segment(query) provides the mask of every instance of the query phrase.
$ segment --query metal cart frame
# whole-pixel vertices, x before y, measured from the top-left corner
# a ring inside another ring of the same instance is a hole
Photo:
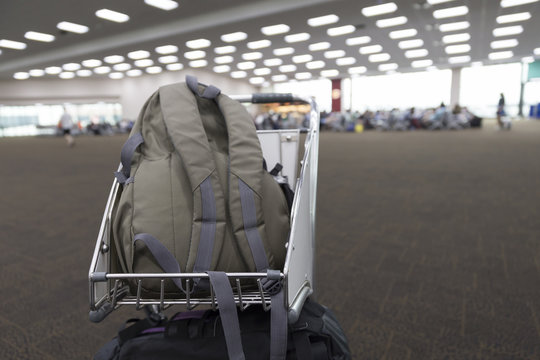
[[[319,113],[315,101],[311,98],[287,94],[255,94],[249,95],[230,96],[241,103],[263,104],[274,103],[302,103],[310,105],[309,129],[273,130],[257,131],[264,156],[268,164],[281,163],[283,167],[282,172],[295,192],[291,215],[291,230],[287,245],[287,253],[284,267],[280,273],[286,295],[289,322],[293,323],[297,320],[306,298],[313,293],[314,279],[315,224],[319,133]],[[96,322],[103,320],[110,312],[122,305],[135,305],[137,309],[150,305],[161,311],[173,305],[184,305],[188,310],[200,305],[209,305],[216,309],[216,301],[212,288],[209,297],[190,297],[190,286],[195,278],[208,278],[207,273],[111,273],[111,252],[114,254],[110,240],[111,217],[115,202],[118,198],[119,183],[115,179],[110,191],[97,239],[89,271],[89,286],[90,320]],[[270,308],[270,295],[263,289],[262,282],[267,273],[227,273],[228,277],[236,283],[234,298],[241,311],[251,304],[261,304],[266,311]],[[164,297],[164,281],[171,278],[186,279],[186,296],[175,298]],[[161,291],[159,297],[147,298],[141,295],[142,281],[149,279],[161,279]],[[300,137],[300,133],[305,133],[304,152],[300,165],[299,176],[297,169]],[[242,281],[257,281],[258,289],[242,292]],[[136,294],[131,294],[127,285],[127,279],[134,279],[138,285]]]

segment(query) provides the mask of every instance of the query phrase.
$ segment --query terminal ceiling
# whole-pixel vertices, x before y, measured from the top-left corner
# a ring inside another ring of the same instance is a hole
[[[148,61],[139,69],[144,72],[151,68],[168,72],[167,65],[181,63],[171,68],[199,66],[210,71],[223,71],[223,75],[269,82],[295,78],[300,73],[305,78],[344,77],[354,73],[373,75],[394,71],[403,72],[423,70],[430,64],[440,69],[480,62],[485,64],[516,61],[540,55],[540,2],[529,0],[519,6],[501,7],[501,0],[429,0],[395,0],[391,1],[353,0],[176,0],[177,7],[169,11],[147,5],[144,0],[87,1],[71,0],[56,0],[52,2],[37,0],[2,1],[0,5],[0,38],[27,44],[22,50],[0,46],[0,79],[12,79],[15,73],[50,68],[61,68],[66,64],[78,64],[62,71],[76,73],[82,69],[93,77],[107,76],[111,73],[95,74],[95,67],[81,65],[85,60],[96,59],[113,72],[126,74],[127,68],[137,69],[136,60],[127,56],[134,51],[145,50],[154,64],[148,67]],[[96,17],[96,10],[109,9],[128,15],[129,21],[119,23]],[[364,16],[363,8],[393,2],[396,9],[390,13],[374,16]],[[86,26],[88,31],[81,34],[59,30],[56,25],[66,21]],[[464,14],[453,17],[436,19],[435,10],[459,7]],[[24,35],[30,31],[54,35],[54,41],[44,42],[27,39]],[[156,53],[156,48],[173,44],[179,49],[172,53],[165,63],[159,62],[164,55]],[[124,66],[117,71],[103,59],[112,55],[122,55]],[[264,35],[261,29],[284,23],[286,32],[274,35]],[[245,39],[234,42],[223,41],[223,35],[238,32],[248,34]],[[307,20],[334,14],[327,25],[311,26]],[[380,28],[376,21],[398,17],[403,24]],[[525,20],[501,23],[501,16],[520,13]],[[206,39],[206,47],[198,49],[190,48],[185,44],[195,39]],[[512,27],[517,34],[495,36],[494,29]],[[390,33],[411,28],[411,36],[391,39]],[[289,42],[288,35],[309,34],[307,41]],[[447,31],[441,25],[460,22],[462,29]],[[235,46],[231,53],[216,55],[216,48]],[[204,51],[193,59],[187,59],[185,52]],[[291,48],[290,53],[276,55],[276,49]],[[344,35],[330,36],[328,31],[344,31]],[[54,78],[60,75],[47,73],[40,78]],[[444,42],[452,35],[458,35],[455,42]],[[494,59],[493,52],[502,54],[503,59]],[[508,47],[493,49],[494,43]],[[449,58],[462,57],[456,64]],[[320,44],[321,50],[314,50],[313,44]]]

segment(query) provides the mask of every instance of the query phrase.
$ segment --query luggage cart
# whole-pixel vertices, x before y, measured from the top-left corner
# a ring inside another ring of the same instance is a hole
[[[291,214],[291,230],[287,245],[287,253],[284,267],[281,272],[288,312],[289,323],[296,322],[305,301],[313,292],[314,280],[315,220],[319,132],[319,113],[315,101],[311,98],[287,94],[255,94],[249,95],[230,96],[241,103],[264,104],[277,103],[296,103],[310,105],[309,128],[278,130],[263,130],[257,131],[264,157],[269,165],[279,163],[283,165],[282,173],[295,193]],[[208,305],[216,309],[216,300],[211,287],[209,296],[193,298],[190,294],[190,286],[195,278],[208,278],[207,273],[118,273],[115,264],[116,251],[111,243],[110,232],[112,211],[119,198],[119,184],[115,178],[110,191],[97,239],[89,271],[89,283],[90,321],[99,322],[115,309],[123,305],[133,305],[138,309],[149,306],[155,311],[160,312],[173,305],[184,305],[189,311],[199,305]],[[248,272],[246,273],[227,273],[228,278],[236,284],[234,295],[237,306],[242,310],[253,304],[261,304],[266,311],[270,308],[270,294],[263,289],[262,281],[268,274]],[[166,297],[164,289],[165,279],[180,278],[186,281],[186,293],[174,298]],[[142,284],[145,279],[161,279],[161,295],[150,298],[142,294]],[[138,285],[135,293],[128,287],[128,280],[134,280]],[[242,290],[242,284],[255,282],[259,285]],[[304,148],[299,152],[300,137],[305,135]],[[298,161],[303,152],[302,161]]]

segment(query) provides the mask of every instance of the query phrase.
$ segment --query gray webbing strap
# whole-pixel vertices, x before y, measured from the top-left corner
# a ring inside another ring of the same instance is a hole
[[[193,270],[195,273],[208,271],[211,266],[212,254],[214,246],[216,229],[216,206],[214,194],[210,177],[208,177],[201,183],[200,187],[202,199],[202,221],[200,237],[197,254]],[[195,287],[199,283],[200,279],[195,279]]]
[[[162,269],[167,273],[181,273],[180,267],[177,261],[173,255],[161,242],[151,235],[146,233],[140,233],[135,235],[133,242],[135,246],[135,243],[139,240],[143,242],[151,253]],[[185,293],[181,280],[177,278],[172,279],[175,284],[181,291]]]
[[[198,87],[199,84],[196,77],[187,74],[186,79],[186,83],[187,85],[194,94],[202,97],[208,99],[215,99],[221,92],[221,90],[212,85],[206,86],[203,92],[204,93],[200,95]]]
[[[128,139],[123,146],[121,152],[121,159],[122,167],[121,172],[115,172],[115,176],[116,176],[119,183],[123,184],[127,182],[131,182],[133,181],[128,181],[130,177],[131,163],[133,155],[136,149],[140,144],[145,143],[141,133],[136,133],[128,138]]]
[[[257,221],[255,201],[253,192],[249,186],[240,179],[238,180],[241,203],[243,221],[244,223],[244,230],[252,253],[256,268],[258,272],[263,272],[267,270],[269,266],[263,243],[257,228]]]
[[[270,339],[271,343],[270,352],[270,360],[286,360],[287,344],[287,330],[288,324],[287,311],[284,303],[285,299],[283,290],[281,290],[275,294],[271,295],[271,335]]]
[[[239,178],[239,188],[245,233],[253,256],[257,271],[262,272],[267,271],[267,277],[263,286],[271,291],[271,345],[270,360],[285,360],[286,356],[287,342],[287,313],[284,302],[284,292],[281,288],[280,280],[280,272],[277,270],[268,270],[268,261],[260,235],[257,229],[256,209],[253,191]],[[272,284],[276,286],[272,288]]]
[[[244,360],[245,356],[243,350],[238,315],[232,289],[227,276],[225,272],[220,272],[208,271],[209,278],[215,293],[219,309],[221,320],[226,342],[228,355],[230,360]]]

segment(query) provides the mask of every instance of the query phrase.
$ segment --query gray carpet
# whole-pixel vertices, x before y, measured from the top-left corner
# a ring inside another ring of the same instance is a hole
[[[540,122],[518,122],[511,132],[500,132],[491,127],[458,132],[430,132],[345,134],[321,133],[317,236],[317,296],[320,301],[334,309],[348,336],[355,359],[539,359],[540,352]],[[107,195],[125,136],[109,137],[79,137],[74,148],[67,148],[62,138],[38,138],[0,139],[0,359],[89,359],[98,348],[113,336],[123,321],[137,313],[126,308],[118,310],[100,324],[89,323],[87,272]]]

